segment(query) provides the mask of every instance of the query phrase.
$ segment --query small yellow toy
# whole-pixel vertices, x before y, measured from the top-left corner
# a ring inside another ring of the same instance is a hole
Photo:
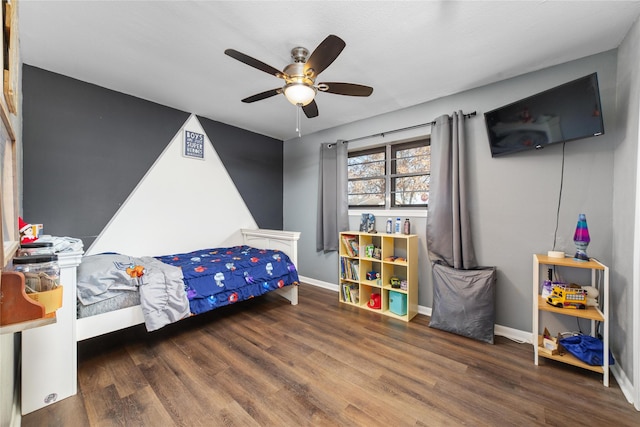
[[[587,291],[581,288],[558,286],[554,286],[552,293],[547,299],[547,303],[556,307],[562,308],[585,309],[587,304]]]

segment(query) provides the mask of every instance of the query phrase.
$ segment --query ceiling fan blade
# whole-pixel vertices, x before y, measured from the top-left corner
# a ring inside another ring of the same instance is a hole
[[[237,60],[257,69],[280,78],[284,78],[284,74],[279,70],[269,65],[247,55],[233,49],[226,49],[224,53],[229,56]]]
[[[371,95],[373,91],[373,88],[368,86],[356,84],[349,83],[331,82],[324,82],[319,84],[318,85],[318,90],[325,92],[336,94],[352,96],[360,96],[365,97]]]
[[[305,65],[305,72],[310,69],[314,69],[315,75],[319,74],[324,70],[335,60],[347,44],[340,38],[334,35],[327,36],[313,52],[308,59]]]
[[[303,110],[307,118],[313,118],[318,116],[319,112],[318,113],[318,108],[316,103],[314,99],[313,101],[305,106],[302,107]]]
[[[282,91],[281,87],[276,89],[273,89],[259,93],[241,100],[245,103],[250,103],[254,102],[274,96],[280,94]]]

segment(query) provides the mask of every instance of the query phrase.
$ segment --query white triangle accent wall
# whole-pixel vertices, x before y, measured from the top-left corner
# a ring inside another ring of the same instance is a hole
[[[87,255],[109,252],[115,252],[133,256],[153,256],[184,252],[205,248],[236,245],[242,242],[240,228],[256,229],[257,225],[196,116],[192,114],[86,252]],[[185,130],[204,135],[204,160],[183,156]]]

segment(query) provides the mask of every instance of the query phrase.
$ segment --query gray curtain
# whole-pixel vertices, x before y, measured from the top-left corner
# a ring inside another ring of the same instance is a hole
[[[451,118],[447,115],[439,116],[432,125],[431,142],[431,172],[427,222],[427,245],[429,257],[432,263],[445,264],[457,269],[474,269],[477,264],[471,238],[470,220],[469,218],[465,160],[466,151],[465,146],[466,142],[464,130],[465,118],[463,113],[460,111],[453,114]]]
[[[316,237],[317,239],[316,250],[325,252],[339,250],[339,239],[338,232],[348,230],[348,211],[347,166],[348,154],[346,141],[338,141],[338,142],[321,144],[320,155],[317,227]]]
[[[435,328],[493,344],[495,311],[495,267],[478,268],[471,238],[470,219],[468,203],[466,168],[465,164],[466,144],[464,128],[465,122],[464,114],[460,111],[450,117],[446,115],[437,118],[432,126],[431,143],[431,171],[427,224],[427,245],[429,257],[432,263],[433,281],[433,306],[429,326]]]

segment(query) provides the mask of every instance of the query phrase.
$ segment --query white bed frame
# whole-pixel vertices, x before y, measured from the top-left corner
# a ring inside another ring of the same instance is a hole
[[[21,408],[24,415],[71,396],[77,394],[77,342],[128,327],[144,323],[140,306],[115,311],[82,319],[76,319],[77,268],[81,261],[83,253],[80,251],[71,253],[61,253],[58,258],[61,269],[60,279],[64,286],[63,295],[63,305],[56,313],[56,322],[42,327],[30,329],[22,332],[22,393]],[[299,232],[241,229],[242,239],[245,244],[264,249],[278,249],[286,253],[297,267],[298,263],[297,242],[300,236]],[[281,294],[295,305],[298,301],[298,286],[292,285],[273,291]]]
[[[136,325],[144,323],[141,305],[131,307],[117,310],[76,320],[76,340],[80,341]],[[297,242],[301,233],[297,232],[262,229],[255,230],[241,229],[244,244],[261,249],[279,249],[289,256],[293,263],[297,266]],[[290,301],[292,305],[298,305],[298,287],[294,285],[285,287],[274,291]]]

